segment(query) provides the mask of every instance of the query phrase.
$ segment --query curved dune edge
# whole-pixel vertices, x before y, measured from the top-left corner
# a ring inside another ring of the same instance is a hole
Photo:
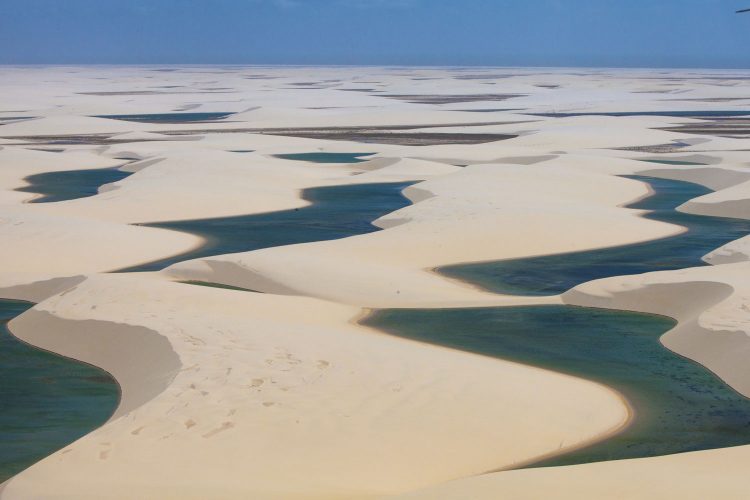
[[[192,235],[156,229],[131,226],[101,216],[101,207],[109,196],[115,196],[124,181],[106,185],[94,196],[60,202],[29,205],[28,200],[40,195],[15,191],[26,184],[25,177],[36,174],[74,170],[126,167],[132,163],[98,155],[91,151],[73,151],[69,153],[56,153],[9,146],[0,149],[0,204],[2,211],[0,218],[0,238],[3,242],[0,255],[5,271],[0,276],[0,285],[2,289],[48,279],[61,279],[76,275],[100,272],[150,261],[163,256],[179,254],[200,244],[201,239]],[[87,207],[75,213],[64,214],[64,210],[82,206]],[[145,162],[141,169],[153,163]],[[29,281],[22,282],[25,275]]]
[[[440,354],[432,347],[361,340],[380,347],[358,351],[341,348],[353,339],[370,339],[372,335],[347,324],[358,309],[300,297],[235,298],[239,293],[162,283],[146,276],[105,278],[92,276],[68,294],[50,298],[39,309],[65,321],[113,322],[158,331],[186,363],[168,388],[151,401],[82,439],[66,455],[56,454],[15,479],[8,496],[133,497],[131,487],[144,497],[371,498],[477,473],[503,460],[483,455],[495,437],[509,448],[537,437],[533,429],[563,431],[568,424],[556,418],[565,408],[555,393],[522,395],[539,398],[539,405],[518,406],[514,395],[533,385],[552,390],[557,376],[543,380],[520,368],[502,373],[474,357]],[[531,158],[552,157],[548,171],[575,168],[601,174],[622,174],[644,169],[644,163],[616,159],[652,157],[652,153],[595,149],[665,143],[690,154],[705,150],[723,164],[744,162],[747,139],[706,138],[654,129],[696,120],[659,117],[535,119],[533,124],[488,125],[477,130],[523,134],[503,143],[419,147],[367,146],[387,157],[423,157],[434,165],[403,162],[372,171],[276,162],[264,170],[270,154],[313,150],[358,151],[362,144],[223,132],[229,127],[315,127],[476,122],[477,114],[383,100],[380,96],[334,90],[259,92],[253,83],[228,70],[219,77],[237,90],[235,104],[205,96],[204,109],[237,110],[237,123],[204,124],[197,135],[95,148],[103,156],[162,157],[170,161],[96,200],[54,209],[74,218],[100,217],[116,224],[268,210],[297,203],[295,193],[307,184],[403,179],[402,169],[450,174],[450,164],[438,172],[434,158],[461,158],[460,164],[491,163],[489,169]],[[339,291],[325,297],[353,304],[422,304],[425,290],[434,304],[468,304],[492,301],[420,276],[438,264],[478,259],[457,251],[448,258],[390,263],[387,252],[429,255],[438,240],[427,231],[406,242],[425,246],[383,247],[363,257],[345,253],[299,261],[305,247],[247,263],[254,281],[260,277],[301,294],[321,295],[322,284]],[[196,129],[196,125],[141,124],[75,116],[87,109],[106,107],[108,112],[154,112],[154,106],[184,110],[185,97],[79,96],[78,91],[145,89],[156,81],[134,68],[81,69],[106,78],[85,81],[64,68],[43,70],[61,74],[51,93],[32,99],[41,119],[4,125],[9,136],[108,132],[130,140],[159,138],[148,133]],[[519,74],[499,83],[530,95],[514,101],[524,108],[544,110],[557,103],[532,86],[536,81],[560,81],[564,108],[605,111],[615,104],[631,110],[664,108],[663,95],[634,94],[635,89],[661,87],[661,83],[620,76],[588,74],[582,78],[557,71],[550,75]],[[435,82],[421,83],[407,73],[440,75],[446,91],[461,93],[487,89],[483,83],[455,80],[448,70],[407,70],[404,78],[383,70],[378,87],[394,92],[435,92]],[[257,393],[230,392],[270,369],[267,359],[284,366],[277,375],[299,382],[295,395],[279,390],[271,401]],[[621,221],[607,211],[600,221],[583,221],[573,237],[584,246],[604,228],[625,241],[645,229],[642,220],[620,230]],[[28,276],[36,285],[21,292],[43,296],[46,279],[91,273],[83,242],[77,260],[63,271],[51,265],[44,278]],[[24,103],[39,80],[38,70],[10,69],[13,79],[6,96]],[[573,414],[599,400],[602,419],[613,394],[584,394],[588,386],[568,379],[563,391],[583,391]],[[445,237],[479,249],[481,243],[460,232],[471,214],[463,213],[455,226],[438,227]],[[275,427],[280,416],[296,416],[286,406],[317,419],[303,442],[292,418]],[[531,182],[518,182],[518,193],[540,201],[555,196],[555,191],[535,190]],[[262,69],[280,78],[262,86],[284,85],[300,77],[290,69]],[[413,218],[401,213],[380,222],[406,234]],[[206,76],[188,72],[157,76],[195,85]],[[443,196],[463,197],[483,186],[476,177],[463,192],[447,185]],[[361,77],[362,69],[317,69],[336,78]],[[715,87],[681,83],[692,96],[713,96]],[[49,223],[34,244],[55,248]],[[598,177],[578,178],[584,192],[596,191]],[[394,396],[390,377],[402,377],[411,383]],[[340,355],[320,379],[317,361]],[[724,494],[722,477],[706,475],[714,484],[710,493]],[[328,100],[350,109],[312,110]],[[294,361],[274,349],[276,340],[293,351]],[[555,238],[570,227],[550,219]],[[377,416],[357,427],[348,415]],[[506,415],[510,404],[517,421],[485,420]],[[257,150],[253,156],[229,154],[226,149]],[[621,184],[623,200],[640,188]],[[608,205],[616,198],[608,188],[599,193]],[[544,177],[545,161],[525,166],[540,169],[536,181]],[[386,395],[393,404],[370,412]],[[516,256],[540,250],[538,246],[517,249]],[[26,260],[49,265],[43,253]],[[266,409],[273,414],[248,431]],[[606,485],[596,497],[609,498],[613,490]],[[281,171],[285,181],[277,184],[271,170]],[[108,241],[109,248],[127,247],[127,242]],[[720,92],[738,95],[739,88],[722,87]],[[47,292],[58,293],[63,283],[50,284]],[[75,157],[76,145],[57,158]],[[256,359],[252,357],[259,345],[269,349]],[[444,128],[445,132],[471,131],[469,127]],[[283,273],[305,276],[302,285]],[[653,235],[675,229],[652,226]],[[71,99],[55,110],[60,94]],[[497,248],[488,248],[485,255],[496,259]],[[491,214],[485,223],[503,224]],[[568,92],[583,81],[583,92]],[[454,216],[450,210],[426,215]],[[522,115],[499,115],[517,122]],[[388,439],[365,434],[373,429]],[[374,288],[361,295],[362,283]],[[357,271],[368,263],[376,262],[363,273]],[[596,203],[583,210],[600,211]]]
[[[165,271],[175,279],[191,279],[219,283],[271,293],[292,293],[371,308],[428,307],[460,307],[504,305],[531,300],[494,294],[447,279],[429,269],[465,262],[491,261],[609,247],[663,238],[682,232],[683,228],[641,218],[641,211],[620,207],[648,194],[645,183],[598,172],[601,162],[591,157],[574,157],[563,159],[553,159],[530,166],[508,165],[474,165],[412,186],[403,191],[413,203],[373,222],[384,230],[339,240],[290,245],[178,263]],[[616,173],[631,173],[642,168],[642,163],[629,160],[613,160]]]
[[[660,338],[664,345],[679,354],[702,364],[744,395],[750,395],[750,370],[747,366],[750,338],[746,313],[741,306],[750,291],[750,286],[742,276],[750,269],[750,263],[603,279],[581,285],[562,295],[564,302],[573,305],[608,308],[666,315],[678,319],[678,325]],[[467,478],[392,498],[415,500],[456,500],[468,498],[475,500],[493,500],[499,498],[537,499],[551,496],[564,499],[599,498],[645,499],[682,498],[694,499],[711,498],[747,498],[747,476],[745,464],[750,460],[750,445],[643,459],[615,461],[564,467],[518,470]]]
[[[750,269],[748,262],[711,268],[693,268],[672,273],[652,273],[635,277],[612,278],[585,284],[563,294],[563,301],[570,304],[661,314],[673,317],[679,321],[678,326],[666,333],[660,340],[666,347],[701,364],[716,374],[736,390],[746,396],[750,397],[750,366],[746,363],[750,349],[750,330],[743,305],[744,297],[750,290],[742,273]]]
[[[13,485],[14,488],[19,486],[18,485],[18,484],[14,482]],[[288,494],[286,493],[278,493],[285,496]],[[323,498],[329,498],[331,497],[325,496],[320,497]],[[351,497],[345,496],[341,498],[349,498]],[[347,495],[351,494],[352,493],[348,493]],[[12,493],[12,490],[8,490],[11,491]],[[477,471],[480,472],[482,471]]]
[[[712,265],[716,265],[727,264],[750,261],[750,235],[744,237],[729,243],[711,252],[702,258],[704,261]]]
[[[114,375],[123,387],[123,402],[116,416],[107,424],[10,480],[0,496],[5,499],[53,496],[63,498],[203,497],[216,495],[255,498],[373,498],[520,463],[562,447],[572,447],[624,425],[629,416],[617,394],[598,384],[530,367],[399,339],[349,324],[359,309],[313,299],[221,290],[125,275],[95,276],[37,305],[10,324],[16,335],[35,344],[100,366]],[[290,466],[296,473],[293,487],[287,481]]]
[[[19,146],[7,146],[0,150],[0,160],[4,167],[0,173],[0,237],[3,241],[0,256],[10,273],[1,273],[0,287],[31,284],[43,277],[55,278],[125,269],[171,256],[181,255],[203,245],[203,238],[181,232],[138,226],[140,222],[147,222],[257,213],[294,208],[306,204],[300,197],[303,189],[316,186],[411,180],[452,172],[458,168],[427,161],[401,158],[386,158],[371,160],[371,169],[359,169],[356,165],[333,168],[270,158],[259,154],[240,155],[216,149],[202,141],[191,142],[188,148],[184,142],[158,141],[126,144],[81,151],[48,152],[29,149]],[[135,174],[103,188],[95,196],[47,204],[24,204],[30,194],[14,191],[28,175],[53,171],[107,168],[119,165]],[[107,158],[104,154],[142,158],[138,161]],[[25,284],[20,281],[24,274],[29,278]],[[175,180],[179,181],[180,190],[175,188]],[[262,141],[279,141],[263,137]]]
[[[2,220],[0,220],[0,238],[3,242],[0,252],[0,258],[16,278],[26,272],[33,280],[33,275],[46,275],[56,277],[102,272],[153,260],[168,255],[179,254],[202,243],[200,238],[188,234],[152,228],[140,227],[76,217],[55,216],[38,213],[15,207],[4,207]]]
[[[667,315],[678,319],[678,325],[660,338],[666,347],[705,366],[743,395],[750,395],[750,371],[746,365],[750,350],[750,323],[747,316],[747,299],[750,287],[746,278],[750,269],[745,253],[748,237],[730,243],[703,258],[714,266],[600,280],[580,285],[561,296],[564,302],[574,305],[609,308]],[[737,447],[651,458],[598,463],[567,467],[511,471],[463,479],[393,498],[416,500],[494,500],[498,498],[533,499],[548,497],[577,499],[588,498],[658,499],[679,497],[689,499],[720,498],[747,498],[746,463],[750,458],[750,446]],[[722,173],[717,169],[657,169],[642,174],[697,182],[719,190],[708,197],[711,203],[726,195],[722,189],[740,186],[746,191],[745,172]],[[720,216],[737,215],[747,218],[748,212],[735,213],[725,204],[719,209],[702,210],[699,203],[692,201],[685,204],[682,209],[695,213]]]
[[[747,473],[746,466],[750,453],[746,446],[712,451],[697,452],[645,459],[604,462],[580,466],[520,470],[474,477],[445,484],[420,491],[388,498],[392,500],[496,500],[500,498],[508,498],[522,500],[536,500],[542,498],[569,500],[614,498],[621,499],[662,500],[668,498],[679,498],[689,500],[702,500],[708,498],[735,499],[739,500],[747,498]]]
[[[33,308],[9,322],[9,329],[19,339],[40,348],[102,368],[111,374],[118,382],[121,394],[118,406],[110,419],[113,420],[134,410],[156,397],[166,389],[182,366],[178,357],[165,337],[148,328],[97,320],[69,320],[44,311]],[[95,332],[100,341],[92,343],[91,332]]]
[[[34,274],[28,274],[24,273],[19,275],[3,275],[0,281],[0,297],[7,299],[26,301],[36,303],[40,302],[52,296],[62,292],[80,283],[86,279],[86,275],[81,275],[66,277],[57,277],[41,276]]]
[[[403,192],[413,204],[374,221],[383,231],[332,242],[316,242],[213,257],[184,262],[172,266],[165,272],[176,279],[197,280],[241,287],[264,292],[311,296],[373,308],[406,307],[464,307],[539,303],[539,299],[502,296],[442,276],[438,270],[443,266],[603,248],[654,240],[678,234],[685,229],[640,218],[640,211],[622,208],[650,194],[650,189],[642,182],[614,177],[610,174],[638,174],[699,183],[718,190],[714,195],[719,195],[750,178],[749,172],[728,168],[707,167],[643,169],[643,163],[626,159],[607,159],[606,185],[602,175],[601,160],[595,157],[572,156],[564,161],[553,158],[532,169],[508,165],[488,165],[472,167],[406,188]],[[564,204],[581,203],[583,210],[565,214],[556,221],[546,220],[539,238],[525,238],[523,248],[514,249],[513,233],[528,232],[535,223],[533,208],[518,208],[525,198],[548,203],[551,191]],[[492,221],[503,211],[511,211],[512,218],[502,220],[507,230],[494,237],[487,234],[486,226],[463,222],[462,212],[478,213]],[[596,227],[600,240],[570,237],[579,224],[587,224],[589,233]],[[484,207],[489,201],[498,197],[496,189],[504,189],[498,182],[510,184],[509,199]],[[601,203],[612,210],[608,219],[600,221],[586,214],[602,210]],[[731,260],[741,260],[740,251],[729,249]],[[523,197],[512,196],[522,186]],[[557,225],[565,230],[558,232],[551,228]],[[590,186],[596,184],[598,192],[592,192]],[[394,256],[396,247],[403,249]]]
[[[164,390],[180,368],[180,361],[165,338],[152,330],[135,326],[116,324],[105,321],[81,320],[67,320],[33,308],[13,319],[8,325],[9,332],[21,341],[65,357],[96,366],[108,372],[118,384],[119,394],[118,406],[108,420],[113,420],[148,402]],[[42,282],[41,293],[51,295],[50,290],[70,287],[83,281],[83,276],[69,279],[54,279]],[[22,286],[14,296],[19,300],[29,300],[41,292],[39,286]],[[91,330],[95,330],[103,342],[91,343]],[[0,497],[5,488],[14,478],[0,484]],[[24,292],[30,292],[31,297],[22,298]]]
[[[673,316],[681,321],[680,326],[684,326],[694,319],[686,316],[714,305],[723,300],[731,294],[732,288],[726,285],[717,284],[713,285],[709,283],[693,293],[696,295],[695,300],[686,300],[685,294],[679,294],[682,300],[677,308],[666,311],[654,305],[659,302],[654,300],[662,295],[673,295],[674,290],[667,290],[651,289],[652,293],[641,299],[655,310],[646,309],[641,312],[651,312]],[[208,261],[203,264],[208,266],[212,269],[206,274],[215,273],[217,268],[221,268],[225,274],[224,279],[234,280],[233,283],[251,283],[255,286],[263,287],[263,280],[268,279],[261,276],[248,279],[247,274],[250,270],[245,270],[246,275],[239,274],[243,271],[238,269],[236,264],[229,262],[212,262]],[[635,310],[642,310],[636,307],[630,306],[625,301],[605,304],[601,301],[589,300],[576,300],[577,296],[572,292],[564,295],[563,300],[572,304]],[[435,495],[442,493],[438,490],[430,490],[426,498],[443,498]],[[278,283],[274,283],[272,293],[281,293],[281,288]],[[686,289],[691,289],[692,284],[686,284]],[[289,289],[284,289],[282,293],[289,293]],[[517,467],[524,464],[513,464]],[[467,493],[462,489],[462,495]],[[487,498],[496,498],[494,495]],[[496,495],[497,491],[490,494]],[[200,263],[192,263],[196,265]]]

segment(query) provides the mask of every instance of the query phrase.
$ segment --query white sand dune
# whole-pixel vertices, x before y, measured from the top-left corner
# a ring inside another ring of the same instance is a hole
[[[734,499],[739,500],[747,497],[746,464],[750,454],[746,446],[713,451],[704,451],[644,459],[603,462],[581,466],[520,470],[498,474],[482,475],[391,498],[401,500],[495,500],[499,498],[510,498],[522,500],[533,500],[552,497],[565,500],[606,498],[656,500],[671,498],[698,500],[709,498]]]
[[[390,337],[348,323],[360,309],[312,299],[239,292],[172,283],[137,276],[119,275],[91,278],[47,300],[11,322],[10,329],[23,340],[104,367],[119,380],[123,388],[123,402],[110,423],[11,480],[2,492],[4,498],[54,497],[163,498],[247,497],[254,498],[368,498],[397,492],[520,462],[548,452],[551,441],[566,446],[619,426],[627,416],[616,395],[601,386],[544,371]],[[556,414],[555,426],[547,425],[550,412]],[[288,482],[290,468],[295,471],[293,485]]]
[[[174,265],[167,271],[172,276],[216,282],[272,293],[292,293],[370,307],[436,307],[509,303],[507,298],[483,293],[437,276],[430,269],[460,262],[497,260],[598,248],[663,237],[680,232],[681,228],[641,218],[638,211],[616,207],[648,194],[642,183],[577,168],[584,163],[573,158],[547,161],[533,166],[501,165],[477,165],[407,188],[406,192],[416,203],[379,219],[376,223],[387,230],[337,241],[313,243],[265,249],[247,253],[221,256]],[[642,166],[640,162],[625,162],[632,168]]]
[[[666,347],[707,367],[744,395],[750,395],[750,371],[747,360],[750,349],[750,325],[747,319],[747,302],[750,290],[747,274],[750,269],[748,263],[732,264],[601,280],[579,286],[563,295],[565,303],[583,306],[611,308],[668,315],[679,320],[678,325],[660,339]],[[492,474],[461,480],[398,497],[402,499],[435,499],[448,500],[468,498],[479,500],[502,498],[534,499],[547,496],[554,492],[556,498],[608,498],[637,499],[688,498],[692,499],[713,498],[739,499],[748,496],[744,465],[750,458],[750,446],[737,447],[643,459],[606,462],[568,467],[533,469]]]
[[[81,151],[63,155],[56,153],[26,149],[18,147],[8,146],[0,148],[0,162],[3,167],[0,171],[0,204],[14,204],[34,198],[35,194],[16,191],[15,190],[29,185],[24,179],[28,176],[50,172],[121,167],[125,162],[121,160],[109,159],[87,152]]]
[[[672,351],[702,364],[743,395],[750,397],[750,372],[747,361],[750,350],[750,323],[747,312],[747,303],[750,290],[746,249],[748,238],[742,238],[707,255],[704,259],[714,266],[599,280],[581,285],[562,295],[563,302],[574,305],[636,311],[670,316],[678,320],[679,324],[660,339]],[[747,490],[743,465],[750,457],[750,446],[737,447],[643,459],[606,462],[568,467],[533,469],[491,474],[456,481],[397,497],[401,499],[451,499],[540,498],[555,492],[556,498],[600,498],[614,495],[622,499],[701,498],[746,498]],[[709,208],[696,211],[694,200],[686,204],[680,210],[714,215],[750,217],[750,211],[738,212],[724,203],[725,191],[735,195],[745,190],[746,172],[718,169],[672,169],[646,172],[650,175],[687,180],[723,190],[701,198]]]
[[[84,134],[120,134],[149,128],[148,125],[102,118],[70,115],[71,116],[55,116],[38,118],[5,125],[2,130],[2,136],[7,137],[32,136],[54,136]]]
[[[750,261],[750,237],[747,236],[729,243],[715,250],[704,256],[703,260],[713,265],[734,263],[739,262]]]
[[[742,88],[717,81],[747,76],[743,72],[675,73],[666,80],[648,70],[596,71],[571,70],[356,68],[108,68],[2,68],[0,115],[33,117],[0,125],[0,296],[40,302],[10,323],[12,332],[28,343],[108,369],[122,387],[121,405],[108,423],[0,485],[0,498],[189,498],[346,499],[390,497],[430,499],[563,498],[746,498],[748,447],[570,467],[490,473],[604,438],[625,425],[630,409],[617,392],[594,382],[512,363],[391,337],[355,323],[371,308],[440,307],[565,303],[651,312],[676,317],[680,324],[663,338],[665,346],[706,366],[744,394],[750,394],[747,237],[710,252],[707,267],[601,280],[581,285],[560,297],[522,298],[490,294],[438,275],[433,268],[459,263],[508,259],[615,246],[667,237],[684,229],[647,219],[625,205],[648,194],[645,184],[618,176],[640,174],[698,182],[716,191],[679,207],[689,213],[750,218],[749,139],[667,131],[663,128],[705,122],[687,117],[535,116],[528,113],[713,110],[743,110],[744,101],[707,101],[743,97]],[[302,191],[311,187],[406,181],[419,182],[404,191],[413,204],[374,221],[383,231],[338,240],[287,246],[181,262],[160,273],[104,274],[112,270],[184,252],[203,242],[197,236],[138,226],[143,223],[264,213],[306,206]],[[26,204],[33,195],[16,191],[30,174],[112,167],[135,173],[89,197],[54,203]],[[441,133],[446,143],[427,146],[380,144],[363,134],[362,142],[269,135],[267,128],[393,127],[392,132]],[[229,118],[201,123],[141,123],[95,117],[99,115],[233,111]],[[278,159],[273,155],[310,152],[373,153],[369,161],[352,164],[325,164]],[[504,133],[519,137],[480,144],[450,143],[473,133]],[[251,293],[184,284],[173,280],[202,280],[267,292]],[[642,162],[654,159],[692,161],[706,165],[676,166]]]

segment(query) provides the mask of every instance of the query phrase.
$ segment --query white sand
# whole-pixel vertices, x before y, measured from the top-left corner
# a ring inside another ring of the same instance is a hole
[[[646,219],[624,205],[649,193],[644,184],[615,176],[637,173],[699,182],[717,191],[680,207],[692,213],[749,217],[750,175],[746,153],[750,140],[669,132],[660,128],[699,121],[690,118],[593,116],[548,118],[513,112],[472,112],[467,110],[522,108],[534,112],[744,109],[746,102],[665,101],[669,99],[742,98],[741,87],[722,85],[713,79],[660,80],[648,71],[588,72],[478,69],[472,74],[512,73],[510,79],[474,79],[448,69],[276,68],[189,68],[157,73],[152,68],[56,68],[0,69],[0,116],[34,116],[0,126],[0,232],[3,242],[0,296],[41,302],[9,324],[12,332],[28,342],[108,369],[123,387],[123,402],[110,422],[0,486],[0,498],[167,498],[354,499],[414,493],[408,498],[603,498],[615,491],[620,498],[744,498],[747,490],[743,463],[750,447],[565,468],[481,474],[579,446],[622,429],[629,408],[615,391],[590,381],[387,336],[356,325],[355,320],[372,307],[455,307],[563,302],[655,312],[679,318],[679,326],[663,338],[666,346],[707,366],[743,393],[750,394],[747,358],[749,274],[746,238],[708,254],[709,267],[586,283],[560,297],[533,299],[488,294],[437,275],[435,267],[606,247],[665,237],[683,229]],[[161,273],[110,275],[102,272],[187,251],[202,241],[193,236],[132,224],[261,213],[305,206],[301,191],[316,186],[424,180],[404,192],[414,204],[376,220],[383,231],[339,240],[282,247],[182,262]],[[410,146],[267,135],[260,128],[414,126],[397,132],[458,134],[497,133],[520,135],[514,139],[489,143]],[[25,204],[33,195],[13,191],[34,173],[116,166],[136,173],[91,197],[55,203]],[[219,123],[150,124],[95,118],[102,115],[179,112],[237,112]],[[314,152],[375,153],[371,161],[347,165],[280,160],[274,154]],[[522,94],[507,101],[416,104],[384,95]],[[175,278],[211,281],[268,292],[259,294],[172,283]],[[669,166],[639,161],[657,158],[702,162],[706,167]],[[646,151],[613,149],[670,144],[674,151],[664,156]],[[321,89],[295,89],[293,84],[313,79]],[[382,92],[344,92],[351,87]]]
[[[603,387],[543,371],[393,338],[349,325],[359,309],[316,300],[220,290],[123,275],[92,278],[47,301],[12,322],[11,329],[27,341],[105,367],[126,388],[118,419],[34,467],[8,484],[3,497],[82,496],[120,498],[144,497],[356,498],[391,494],[524,461],[547,452],[552,442],[566,446],[621,424],[627,416],[615,395]],[[555,425],[547,425],[550,413],[556,416]]]
[[[409,188],[406,192],[417,203],[382,218],[376,223],[387,230],[337,241],[281,247],[178,264],[169,269],[170,274],[177,277],[219,282],[278,294],[279,288],[266,289],[265,282],[270,282],[294,293],[371,307],[431,307],[458,304],[498,303],[502,297],[482,294],[429,273],[427,269],[459,262],[496,260],[609,246],[670,235],[682,229],[638,217],[638,211],[615,207],[647,194],[646,188],[639,182],[576,169],[578,161],[574,158],[567,161],[552,160],[532,166],[486,165],[471,167]]]

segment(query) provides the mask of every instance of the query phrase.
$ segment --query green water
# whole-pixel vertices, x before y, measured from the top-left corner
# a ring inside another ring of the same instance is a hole
[[[13,338],[5,328],[5,322],[29,308],[32,304],[0,300],[0,460],[0,482],[73,441],[105,422],[117,405],[119,395],[117,386],[107,373],[90,366],[31,347]],[[190,232],[209,238],[209,243],[196,251],[142,266],[134,270],[157,269],[181,260],[203,256],[243,251],[280,245],[338,238],[380,230],[370,222],[381,216],[409,204],[400,191],[412,183],[385,183],[307,189],[302,196],[312,204],[303,208],[256,215],[154,224],[150,226]],[[86,177],[74,176],[80,185],[47,185],[55,176],[46,175],[41,183],[35,178],[35,187],[55,200],[85,190]],[[188,281],[194,285],[253,291],[198,281]]]
[[[705,265],[701,258],[715,249],[750,233],[750,221],[738,219],[693,215],[675,211],[676,207],[693,198],[709,193],[708,189],[693,183],[636,176],[630,177],[649,183],[655,194],[636,203],[630,207],[651,211],[645,218],[674,224],[688,228],[688,232],[672,237],[649,242],[606,249],[510,260],[448,266],[437,269],[441,274],[473,284],[481,288],[497,293],[535,296],[554,295],[565,292],[578,284],[606,277],[637,274],[655,271],[672,270]]]
[[[92,196],[97,194],[99,189],[102,185],[118,181],[127,177],[132,173],[120,171],[116,168],[79,170],[49,172],[32,175],[24,179],[29,185],[16,189],[17,191],[40,194],[40,196],[30,201],[30,203],[37,203],[56,202]]]
[[[649,315],[562,306],[433,310],[387,310],[375,312],[365,323],[397,335],[538,366],[600,381],[623,392],[636,410],[635,422],[626,432],[602,443],[536,465],[545,466],[657,455],[746,444],[750,433],[749,402],[701,367],[669,352],[660,345],[657,339],[674,324],[672,320]],[[3,328],[3,349],[0,355],[0,442],[0,479],[13,474],[105,422],[117,404],[117,388],[106,372],[32,348],[12,338]],[[700,255],[749,232],[748,222],[680,214],[673,209],[686,200],[709,191],[693,184],[646,178],[657,194],[638,203],[634,207],[651,210],[650,218],[682,224],[691,229],[687,234],[650,243],[598,251],[441,269],[447,274],[461,267],[455,276],[489,289],[504,292],[542,295],[561,292],[579,283],[600,277],[700,265]],[[127,270],[156,270],[182,260],[288,244],[334,239],[378,230],[370,221],[409,204],[400,193],[407,183],[314,188],[303,192],[309,207],[257,215],[160,223],[151,225],[205,236],[209,243],[196,251]],[[0,300],[0,312],[6,320],[20,313],[30,305]],[[368,153],[351,153],[344,163]],[[191,285],[214,286],[209,283],[191,281]]]
[[[376,153],[338,153],[316,152],[310,152],[308,153],[284,154],[273,155],[274,157],[282,159],[302,161],[318,163],[328,163],[341,164],[358,163],[366,161],[368,160],[361,157],[371,156]]]
[[[105,422],[115,410],[119,400],[119,387],[108,373],[95,367],[35,348],[18,340],[10,334],[7,328],[7,322],[31,307],[30,303],[6,300],[0,300],[0,483],[43,458],[71,443]]]
[[[670,352],[660,344],[658,338],[675,324],[671,319],[643,314],[566,306],[537,306],[529,307],[429,310],[379,310],[364,323],[396,335],[541,367],[601,382],[623,393],[636,411],[634,422],[626,431],[602,443],[535,464],[539,466],[563,465],[608,460],[644,457],[748,444],[750,440],[750,400],[738,394],[703,367]],[[689,232],[656,241],[607,249],[531,258],[446,267],[439,272],[495,292],[519,295],[549,295],[563,292],[578,284],[599,278],[704,265],[700,258],[709,251],[750,233],[750,222],[736,219],[698,216],[676,212],[676,208],[689,199],[706,194],[710,190],[691,183],[641,177],[633,177],[649,183],[655,194],[636,203],[631,207],[650,211],[647,218],[685,226]]]
[[[644,314],[567,306],[530,306],[523,307],[430,310],[398,309],[378,311],[363,323],[395,335],[536,366],[601,382],[623,393],[635,410],[634,422],[626,431],[598,444],[532,465],[553,466],[652,456],[741,445],[750,443],[750,400],[741,396],[704,368],[669,351],[660,344],[659,337],[676,324],[672,319]]]

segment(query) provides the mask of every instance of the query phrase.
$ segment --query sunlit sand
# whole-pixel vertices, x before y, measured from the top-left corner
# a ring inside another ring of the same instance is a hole
[[[0,73],[0,297],[37,304],[8,322],[9,331],[27,344],[106,370],[119,383],[121,401],[108,422],[91,420],[89,432],[0,484],[0,499],[59,498],[458,499],[548,498],[668,498],[745,498],[750,445],[657,456],[556,467],[524,468],[624,434],[645,407],[592,371],[573,373],[560,365],[433,341],[427,319],[417,335],[398,335],[375,329],[378,310],[416,309],[438,322],[443,309],[585,306],[664,316],[662,344],[742,402],[750,393],[750,305],[750,237],[743,237],[744,222],[700,226],[715,231],[703,257],[685,261],[680,243],[667,247],[676,269],[658,261],[659,242],[701,235],[683,215],[750,219],[750,118],[744,72],[714,70],[662,73],[645,70],[565,70],[476,69],[471,72],[449,69],[195,67],[4,67]],[[494,287],[449,271],[459,265],[508,261],[497,274],[547,280],[546,266],[565,255],[620,251],[641,244],[653,245],[631,256],[644,266],[626,273],[627,253],[620,255],[620,267],[595,276],[573,270],[550,294]],[[665,217],[650,216],[647,200],[654,192],[644,178],[696,182],[702,195],[682,201]]]

